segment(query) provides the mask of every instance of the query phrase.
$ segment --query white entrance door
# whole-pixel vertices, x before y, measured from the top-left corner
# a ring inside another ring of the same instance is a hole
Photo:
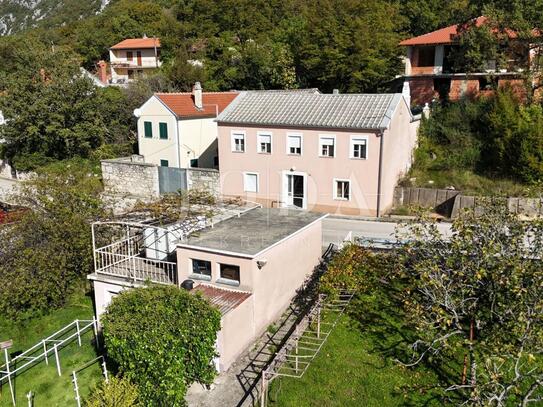
[[[285,173],[284,176],[283,197],[283,201],[287,207],[295,207],[305,209],[306,207],[306,191],[305,174],[299,174]]]

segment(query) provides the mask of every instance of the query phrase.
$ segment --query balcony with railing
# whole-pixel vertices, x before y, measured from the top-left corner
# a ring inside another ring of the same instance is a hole
[[[177,271],[177,263],[145,256],[150,247],[145,245],[145,239],[143,234],[136,234],[127,238],[99,248],[95,248],[94,252],[95,270],[96,274],[119,278],[136,283],[142,283],[148,281],[153,283],[166,284],[178,284]]]

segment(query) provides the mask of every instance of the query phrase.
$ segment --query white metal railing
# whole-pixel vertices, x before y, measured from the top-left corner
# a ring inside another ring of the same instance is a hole
[[[95,269],[96,273],[119,277],[129,279],[133,281],[149,281],[162,284],[177,284],[177,263],[140,257],[142,246],[142,240],[141,236],[133,236],[124,240],[113,243],[95,250]]]
[[[116,262],[112,266],[98,270],[97,273],[107,275],[125,278],[137,282],[149,281],[162,284],[177,284],[177,263],[164,261],[143,258],[141,257],[133,256],[129,258],[127,257]],[[98,258],[105,253],[97,253]]]
[[[75,320],[22,353],[9,360],[7,350],[5,351],[7,362],[0,366],[0,385],[7,381],[9,384],[13,405],[15,405],[15,395],[13,387],[12,377],[23,372],[42,360],[49,364],[49,357],[52,353],[55,357],[57,372],[61,377],[61,371],[59,355],[59,350],[77,338],[79,346],[82,346],[81,335],[92,328],[95,338],[97,348],[99,347],[98,340],[98,323],[94,316],[92,320]],[[64,336],[74,330],[76,331],[65,338]],[[23,364],[16,365],[19,360]]]
[[[108,268],[120,263],[129,258],[139,254],[141,249],[141,236],[132,236],[132,237],[119,241],[113,243],[103,247],[96,249],[96,255],[97,253],[95,268],[97,272]]]

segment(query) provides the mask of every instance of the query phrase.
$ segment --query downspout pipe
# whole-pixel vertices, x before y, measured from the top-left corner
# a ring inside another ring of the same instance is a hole
[[[179,120],[177,116],[178,115],[174,115],[175,119],[176,143],[177,155],[177,167],[180,168],[181,168],[181,161],[180,156],[181,158],[181,152],[180,148],[181,148],[179,137]]]
[[[378,174],[377,195],[377,199],[376,216],[378,219],[381,215],[381,195],[382,189],[381,185],[382,179],[382,162],[383,158],[384,136],[384,130],[380,130],[378,134],[380,138],[379,160],[378,169]]]

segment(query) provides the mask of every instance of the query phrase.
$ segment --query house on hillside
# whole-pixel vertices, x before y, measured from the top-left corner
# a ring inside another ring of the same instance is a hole
[[[221,327],[217,340],[217,349],[219,356],[216,362],[218,371],[224,371],[286,310],[297,291],[319,263],[322,251],[322,220],[326,215],[287,209],[266,209],[254,207],[241,210],[228,218],[199,230],[195,236],[182,232],[184,226],[177,223],[169,225],[154,225],[148,221],[139,225],[133,221],[124,224],[116,222],[126,234],[125,238],[102,247],[94,247],[95,259],[95,272],[88,277],[93,282],[96,312],[99,318],[113,297],[123,290],[143,286],[148,282],[163,284],[172,284],[202,295],[218,308],[222,314]]]
[[[513,87],[518,94],[525,95],[525,73],[533,67],[535,49],[528,43],[524,43],[520,40],[516,41],[517,35],[513,30],[504,31],[510,40],[510,48],[506,52],[507,60],[505,65],[498,66],[498,62],[494,60],[487,61],[485,69],[479,72],[468,72],[464,69],[454,66],[454,62],[450,56],[453,49],[458,46],[458,37],[465,25],[457,24],[402,41],[400,45],[406,49],[405,68],[404,76],[398,79],[398,83],[405,83],[409,87],[404,91],[411,96],[411,104],[416,105],[422,105],[438,98],[456,100],[466,95],[474,96],[483,93],[487,93],[506,85]],[[471,22],[476,26],[480,27],[488,22],[487,17],[479,17]]]
[[[143,76],[161,66],[160,57],[160,39],[143,37],[144,38],[136,38],[126,39],[114,45],[109,49],[110,65],[110,80],[112,84],[125,84],[139,76]],[[107,75],[105,72],[104,67],[99,64],[99,76],[102,81],[107,80]]]
[[[188,167],[218,168],[217,133],[217,124],[214,120],[237,96],[239,92],[203,92],[200,83],[197,81],[191,93],[156,93],[139,108],[134,111],[137,121],[139,154],[145,157],[145,162],[167,167],[190,168]]]
[[[240,196],[268,207],[297,208],[323,212],[353,215],[379,216],[392,207],[394,188],[398,180],[410,167],[419,123],[401,94],[323,94],[311,92],[249,91],[241,93],[218,117],[219,149],[221,188],[223,196]]]

